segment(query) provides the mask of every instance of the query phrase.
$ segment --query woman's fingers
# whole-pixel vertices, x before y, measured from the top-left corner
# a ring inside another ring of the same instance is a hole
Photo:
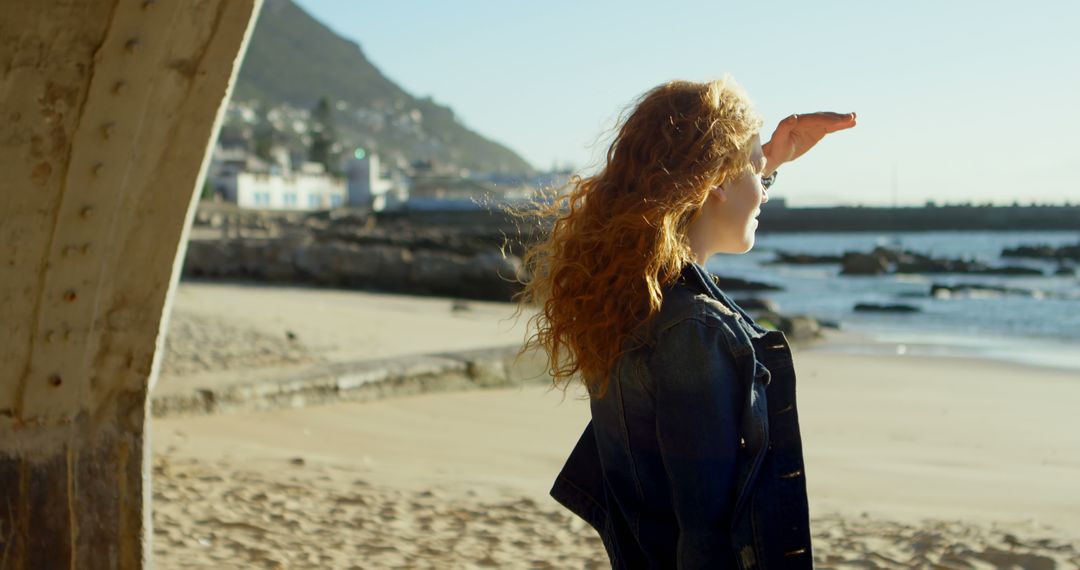
[[[827,134],[855,126],[857,117],[855,113],[818,112],[806,114],[794,114],[787,117],[778,124],[769,142],[762,146],[767,160],[766,169],[770,173],[781,164],[797,159],[814,146]]]
[[[821,112],[803,115],[797,115],[801,123],[808,127],[824,127],[828,133],[849,128],[855,126],[857,117],[856,113],[850,113]]]
[[[762,146],[767,159],[767,170],[770,172],[783,163],[797,159],[818,143],[827,134],[855,126],[857,115],[853,113],[818,112],[806,114],[796,114],[788,116],[779,123],[770,141]]]

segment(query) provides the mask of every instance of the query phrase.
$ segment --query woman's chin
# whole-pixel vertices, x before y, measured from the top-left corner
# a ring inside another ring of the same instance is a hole
[[[751,239],[746,242],[737,246],[732,246],[724,249],[718,252],[719,253],[731,255],[739,255],[747,253],[753,248],[755,240]]]
[[[756,236],[756,230],[759,222],[754,218],[747,231],[746,236],[743,242],[744,249],[739,253],[746,253],[750,251],[755,244]]]
[[[731,239],[716,251],[716,253],[735,255],[744,254],[750,251],[753,247],[755,243],[755,228],[753,224],[740,239],[738,238]]]

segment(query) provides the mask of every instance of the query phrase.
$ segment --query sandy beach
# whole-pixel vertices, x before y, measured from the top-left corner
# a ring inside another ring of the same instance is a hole
[[[166,568],[607,568],[597,535],[546,495],[552,480],[588,418],[587,404],[575,390],[565,395],[531,383],[518,388],[421,395],[363,403],[342,403],[309,408],[155,420],[153,424],[155,565]],[[1071,409],[1080,399],[1080,378],[1073,372],[986,360],[915,356],[877,356],[837,353],[807,347],[795,352],[817,567],[825,568],[1080,568],[1080,418]],[[178,294],[161,385],[225,374],[252,374],[265,367],[286,369],[320,361],[438,352],[519,343],[524,329],[507,320],[511,305],[312,289],[183,283]]]

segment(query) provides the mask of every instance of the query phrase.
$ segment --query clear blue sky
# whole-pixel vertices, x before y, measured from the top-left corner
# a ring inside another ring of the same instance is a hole
[[[451,106],[465,125],[512,148],[542,170],[556,163],[586,167],[603,154],[605,135],[620,110],[642,92],[670,78],[704,80],[731,73],[750,94],[765,121],[764,140],[784,115],[822,110],[859,113],[859,127],[833,135],[799,161],[783,168],[773,195],[787,198],[790,204],[892,204],[894,168],[898,203],[947,202],[1080,202],[1080,1],[960,0],[785,2],[557,0],[534,2],[458,0],[450,1],[299,0],[300,5],[340,34],[357,41],[372,62],[407,91]]]

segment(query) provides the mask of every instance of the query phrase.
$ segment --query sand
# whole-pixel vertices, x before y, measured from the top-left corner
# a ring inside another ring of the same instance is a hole
[[[241,370],[255,366],[277,366],[310,361],[356,360],[497,346],[520,343],[524,337],[526,318],[514,319],[512,304],[302,287],[181,282],[177,290],[169,330],[163,376],[175,376],[221,369]],[[190,369],[190,361],[199,356],[206,362],[197,370]]]
[[[565,395],[533,384],[522,388],[424,395],[357,404],[337,404],[305,409],[157,420],[153,423],[155,563],[159,568],[607,568],[597,535],[547,496],[548,487],[588,418],[587,404],[576,391]],[[1080,399],[1080,379],[1075,372],[960,358],[852,355],[809,349],[795,353],[816,562],[822,568],[1080,568],[1080,417],[1071,410]],[[214,337],[214,322],[233,329],[217,337],[280,339],[282,329],[297,331],[293,353],[266,346],[265,362],[301,356],[312,359],[423,352],[504,344],[520,339],[520,329],[503,330],[510,306],[489,303],[455,311],[453,301],[299,289],[184,284],[176,314],[211,316],[197,334]],[[200,370],[244,360],[224,348]],[[350,320],[379,318],[378,332]],[[177,334],[178,342],[198,344],[191,331]],[[319,303],[333,308],[321,313],[311,308]]]

